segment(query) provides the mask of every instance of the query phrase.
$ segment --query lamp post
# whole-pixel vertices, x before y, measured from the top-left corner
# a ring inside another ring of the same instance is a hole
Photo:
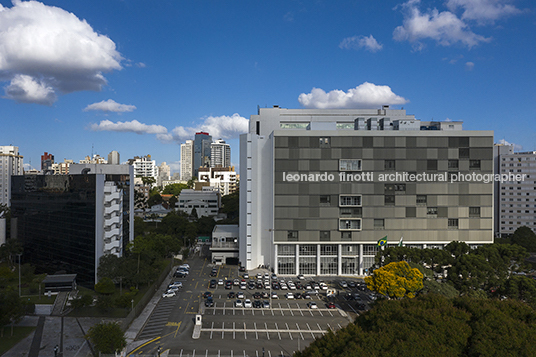
[[[58,355],[59,350],[59,346],[57,344],[54,348],[54,356],[57,357]]]
[[[160,357],[161,351],[161,346],[159,346],[157,350],[157,356]]]
[[[21,297],[21,269],[20,262],[22,253],[18,253],[18,265],[19,281],[19,297]]]

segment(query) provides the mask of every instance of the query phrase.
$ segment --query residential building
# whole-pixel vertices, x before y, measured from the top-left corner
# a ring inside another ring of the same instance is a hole
[[[217,265],[226,264],[231,264],[235,265],[238,264],[239,250],[238,240],[239,238],[239,229],[238,225],[216,225],[213,230],[212,235],[212,240],[210,248],[211,254],[211,259],[212,263]]]
[[[142,157],[135,156],[133,159],[128,159],[128,163],[134,167],[134,176],[137,178],[145,177],[149,177],[154,178],[156,183],[158,175],[158,167],[155,160],[151,160],[151,155],[147,155]]]
[[[97,271],[100,257],[108,253],[121,257],[128,243],[133,240],[134,228],[133,185],[133,168],[128,165],[116,165],[72,164],[70,175],[25,175],[13,176],[12,221],[12,235],[22,243],[24,250],[23,260],[35,266],[38,272],[52,274],[59,271],[64,271],[70,274],[77,274],[77,280],[80,285],[91,288],[97,281]]]
[[[193,176],[193,157],[194,147],[193,149],[194,142],[191,140],[186,140],[185,144],[181,144],[181,170],[180,175],[181,173],[180,179],[184,181],[190,180]]]
[[[194,148],[193,157],[193,177],[197,177],[199,167],[209,167],[211,162],[211,148],[212,138],[209,133],[203,132],[198,132],[195,135],[193,150]]]
[[[52,166],[54,163],[54,157],[53,155],[48,153],[49,152],[44,152],[43,156],[42,154],[41,157],[41,171],[44,173],[49,172],[52,170]]]
[[[495,237],[501,237],[500,229],[501,213],[500,215],[501,207],[500,192],[501,184],[500,180],[494,180],[494,233]],[[514,153],[514,146],[509,144],[494,144],[494,156],[493,154],[494,162],[494,174],[501,174],[501,168],[500,159],[502,155]]]
[[[10,206],[11,190],[11,177],[15,175],[23,175],[23,156],[19,154],[19,148],[16,146],[0,146],[0,204]]]
[[[121,164],[120,163],[120,156],[119,152],[115,151],[111,151],[108,155],[108,164],[117,165]]]
[[[208,186],[216,187],[219,191],[222,196],[231,194],[235,192],[238,188],[238,184],[237,175],[235,171],[234,167],[211,167],[209,168],[199,168],[198,178],[198,182],[201,186],[204,184]]]
[[[51,168],[53,172],[54,175],[64,175],[69,174],[69,169],[70,165],[74,163],[74,161],[69,159],[64,159],[64,162],[60,163],[56,163],[52,164]]]
[[[162,188],[163,188],[163,182],[165,181],[169,181],[171,176],[170,171],[171,171],[170,167],[166,162],[162,162],[158,167],[157,187],[158,186]]]
[[[463,131],[461,122],[423,122],[401,110],[394,110],[385,105],[380,109],[306,109],[260,108],[257,115],[251,115],[248,133],[240,136],[240,261],[248,270],[264,264],[271,266],[278,275],[363,275],[374,263],[374,257],[379,248],[378,242],[385,238],[388,245],[402,244],[416,248],[440,248],[452,241],[464,241],[472,247],[493,242],[493,180],[486,180],[493,172],[493,131]]]
[[[502,237],[507,237],[513,234],[518,227],[527,226],[536,232],[536,151],[520,152],[514,152],[507,147],[498,147],[504,151],[498,156],[500,165],[499,171],[501,179],[499,183],[499,191],[496,197],[495,204],[498,209],[497,212],[498,234]]]
[[[195,209],[198,218],[204,216],[213,217],[218,215],[218,212],[221,205],[221,197],[217,189],[209,187],[204,187],[203,190],[199,191],[191,189],[183,189],[178,197],[177,208],[191,216],[193,210]]]
[[[85,159],[79,161],[79,164],[106,164],[108,163],[106,159],[97,154],[94,154],[92,157],[88,156],[85,157]]]
[[[217,140],[211,144],[211,158],[210,167],[231,167],[231,149],[229,144],[225,143],[225,141],[220,139],[221,140]]]

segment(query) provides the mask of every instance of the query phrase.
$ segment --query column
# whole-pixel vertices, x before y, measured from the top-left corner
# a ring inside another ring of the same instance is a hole
[[[295,249],[295,261],[296,271],[296,275],[298,275],[300,274],[299,267],[299,244],[296,244]]]
[[[359,275],[362,276],[363,274],[363,244],[359,244]]]
[[[271,249],[275,250],[274,251],[274,272],[277,276],[278,274],[278,252],[277,250],[278,246],[277,244],[273,244]]]
[[[337,258],[338,262],[338,270],[337,275],[342,275],[342,244],[338,244],[338,254]]]
[[[319,244],[317,244],[317,256],[316,254],[317,262],[317,270],[316,274],[317,276],[320,275],[320,254],[321,248],[320,250],[321,245]]]

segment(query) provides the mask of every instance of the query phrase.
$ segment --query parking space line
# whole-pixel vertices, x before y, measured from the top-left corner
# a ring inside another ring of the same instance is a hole
[[[195,350],[194,348],[192,357],[195,357]]]
[[[222,322],[222,339],[224,339],[224,330],[225,332],[224,326],[224,322]]]
[[[271,352],[269,350],[268,353],[269,357],[271,357]]]
[[[342,329],[342,326],[339,324],[338,323],[339,329]]]
[[[247,339],[246,328],[246,324],[244,321],[244,338]]]
[[[329,323],[327,323],[328,328],[333,332],[335,332],[331,326],[330,327]]]
[[[300,335],[302,339],[303,341],[304,339],[303,335],[299,327],[298,323],[296,323],[297,330],[299,330]]]
[[[182,357],[183,349],[181,349],[179,357]]]
[[[322,329],[318,323],[317,324],[319,331],[322,331]],[[325,335],[325,332],[322,332],[322,335]]]
[[[214,324],[214,322],[212,322],[212,329],[211,327],[212,331],[211,329],[210,339],[212,339]]]
[[[258,338],[258,334],[257,329],[256,322],[254,322],[254,326],[256,337],[257,340]]]
[[[279,329],[277,323],[275,323],[276,328],[280,341],[281,339],[281,335],[279,331]]]
[[[320,309],[318,309],[318,311],[323,318],[323,315]]]
[[[267,339],[270,340],[270,338],[267,325],[265,321],[265,327],[267,335]]]
[[[283,309],[282,310],[281,305],[282,304],[278,303],[280,311],[281,311],[282,316],[284,316]]]
[[[233,339],[235,339],[236,335],[235,322],[233,322]]]
[[[205,357],[208,357],[208,350],[206,350],[206,352]]]
[[[216,313],[216,308],[215,310],[216,304],[217,303],[214,303],[213,314],[214,316]]]
[[[308,323],[306,323],[307,327],[308,327],[311,334],[314,340],[315,337]]]
[[[289,303],[287,303],[288,306],[292,316],[294,316],[294,315]]]
[[[291,340],[293,340],[292,333],[291,335],[290,329],[287,323],[284,324],[287,326],[287,329]]]

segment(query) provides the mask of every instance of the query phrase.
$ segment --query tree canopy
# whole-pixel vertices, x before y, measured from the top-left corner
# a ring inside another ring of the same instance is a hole
[[[512,236],[511,241],[514,244],[520,245],[530,252],[536,252],[536,234],[528,227],[524,226],[516,229],[516,230]]]
[[[181,192],[183,189],[187,189],[189,185],[180,183],[174,183],[176,184],[172,184],[165,186],[162,192],[162,194],[171,194],[174,196],[178,196]]]
[[[112,354],[120,352],[124,348],[126,347],[126,341],[124,333],[118,323],[112,322],[102,322],[89,328],[88,337],[98,352],[105,354]]]
[[[416,268],[411,268],[409,264],[405,261],[398,262],[392,262],[381,268],[374,270],[372,275],[365,278],[365,283],[367,284],[367,288],[385,296],[391,298],[401,298],[406,296],[410,298],[413,298],[417,292],[423,288],[423,274]]]

